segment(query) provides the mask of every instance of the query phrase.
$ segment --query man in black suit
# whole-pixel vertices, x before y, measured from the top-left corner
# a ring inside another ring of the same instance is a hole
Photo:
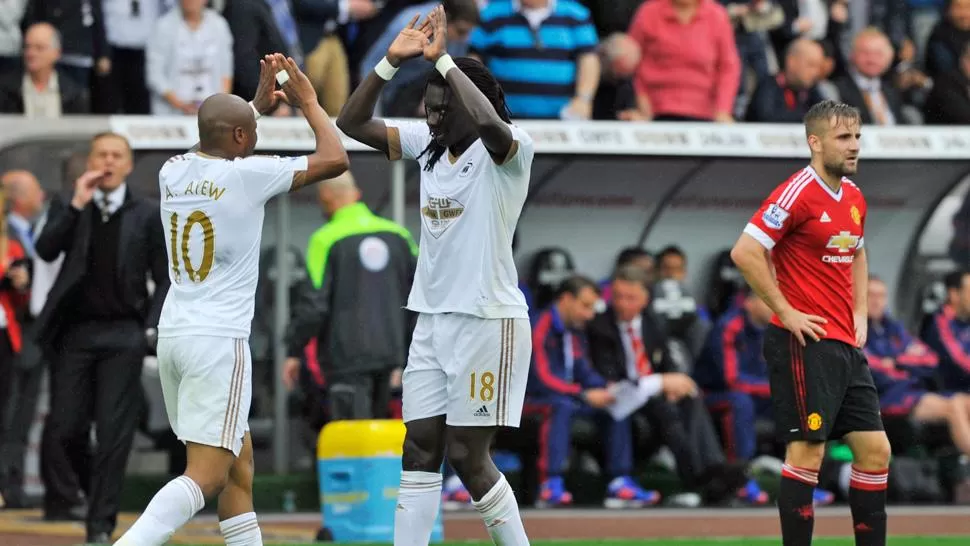
[[[636,266],[624,266],[615,273],[612,282],[612,300],[608,308],[593,319],[587,328],[591,355],[595,369],[609,382],[632,381],[653,394],[640,410],[674,456],[682,485],[687,492],[678,502],[695,507],[703,500],[716,503],[736,491],[747,481],[743,471],[725,464],[725,458],[709,415],[695,383],[689,376],[676,370],[666,352],[667,339],[657,321],[647,308],[649,298],[646,274]]]
[[[859,109],[863,125],[881,125],[885,126],[900,125],[908,123],[903,114],[903,100],[900,94],[893,86],[891,80],[885,77],[893,61],[894,51],[889,39],[879,29],[869,28],[858,33],[855,38],[847,72],[836,78],[833,82],[838,90],[841,101]]]
[[[35,245],[38,256],[52,262],[63,252],[65,258],[44,307],[37,318],[35,338],[39,345],[57,354],[51,370],[50,410],[44,431],[41,469],[46,491],[45,516],[56,516],[78,504],[79,479],[73,470],[71,450],[76,449],[77,437],[95,421],[97,442],[92,464],[87,527],[88,543],[107,543],[115,526],[126,465],[140,413],[142,400],[140,382],[143,360],[154,341],[155,329],[169,283],[162,227],[157,203],[135,196],[125,182],[132,169],[132,152],[128,141],[119,134],[105,133],[93,137],[87,163],[87,171],[77,179],[69,206],[49,218]],[[156,286],[153,296],[148,295],[147,280],[150,275]]]

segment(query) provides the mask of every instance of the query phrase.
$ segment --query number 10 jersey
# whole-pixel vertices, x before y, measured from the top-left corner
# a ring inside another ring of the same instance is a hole
[[[259,260],[265,203],[271,198],[290,189],[294,173],[308,169],[306,156],[290,158],[259,156],[228,160],[197,153],[187,153],[170,158],[159,172],[161,222],[165,231],[171,285],[165,300],[158,327],[158,337],[201,335],[249,338],[254,313],[255,295],[259,274]]]

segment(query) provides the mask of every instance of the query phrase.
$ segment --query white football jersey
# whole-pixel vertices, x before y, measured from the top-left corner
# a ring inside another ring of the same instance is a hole
[[[265,204],[271,198],[290,189],[295,172],[307,170],[307,157],[254,156],[233,160],[229,160],[189,152],[169,159],[160,170],[159,177],[161,220],[165,231],[171,285],[165,300],[158,327],[159,338],[185,335],[204,335],[248,338],[253,318]]]
[[[528,318],[528,309],[524,296],[518,286],[518,276],[512,254],[512,238],[527,195],[534,152],[533,140],[523,129],[510,125],[513,137],[518,143],[517,154],[501,166],[495,163],[481,140],[476,140],[454,164],[446,151],[430,173],[424,170],[427,155],[420,158],[420,203],[421,235],[417,268],[407,307],[421,313],[462,313],[485,318]],[[398,128],[403,159],[418,159],[431,140],[429,128],[425,122],[386,121],[387,126]]]

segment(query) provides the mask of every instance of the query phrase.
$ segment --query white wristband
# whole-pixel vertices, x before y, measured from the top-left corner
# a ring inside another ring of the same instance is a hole
[[[438,59],[435,65],[435,67],[442,76],[445,77],[447,76],[447,72],[453,68],[457,68],[457,67],[451,56],[449,54],[445,54]]]
[[[252,109],[254,113],[255,117],[256,120],[260,119],[261,115],[252,102],[247,103],[249,104]]]
[[[374,70],[377,75],[386,81],[390,81],[399,69],[399,67],[395,67],[391,65],[387,58],[383,57],[381,61],[376,65]]]

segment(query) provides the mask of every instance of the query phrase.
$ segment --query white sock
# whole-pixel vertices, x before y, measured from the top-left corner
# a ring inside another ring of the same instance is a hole
[[[499,481],[478,501],[474,502],[475,507],[480,513],[494,544],[500,546],[529,546],[529,540],[525,532],[515,496],[504,475],[500,474]]]
[[[249,512],[221,521],[219,525],[227,546],[263,546],[261,534],[256,515],[254,512]]]
[[[414,471],[402,471],[401,476],[397,507],[395,512],[394,531],[394,546],[428,546],[434,524],[438,514],[441,498],[442,476],[438,473],[434,473]]]
[[[166,543],[176,531],[188,522],[205,504],[204,496],[199,486],[191,479],[185,476],[179,476],[168,483],[155,495],[142,514],[131,527],[114,545],[119,546],[160,546]]]

